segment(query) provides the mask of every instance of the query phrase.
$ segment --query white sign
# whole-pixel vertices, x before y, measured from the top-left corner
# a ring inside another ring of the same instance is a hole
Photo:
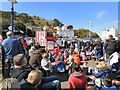
[[[48,41],[48,49],[47,47],[48,50],[53,49],[54,49],[54,41]]]
[[[45,31],[36,31],[36,43],[39,43],[41,47],[42,46],[46,46],[45,33]]]

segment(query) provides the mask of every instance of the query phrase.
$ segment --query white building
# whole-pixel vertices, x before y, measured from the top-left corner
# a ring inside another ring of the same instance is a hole
[[[114,27],[113,27],[109,29],[107,28],[102,31],[102,37],[100,38],[104,39],[108,39],[109,37],[109,35],[113,35],[113,39],[114,37],[117,41],[118,39],[119,33],[117,29]]]
[[[74,31],[72,30],[68,30],[64,31],[62,30],[58,30],[57,33],[58,35],[64,37],[69,37],[67,38],[72,39],[73,36],[74,38]]]

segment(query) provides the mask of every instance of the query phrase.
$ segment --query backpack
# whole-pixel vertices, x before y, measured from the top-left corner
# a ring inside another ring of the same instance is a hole
[[[108,40],[107,43],[107,50],[111,50],[115,51],[116,49],[116,43],[112,40]]]

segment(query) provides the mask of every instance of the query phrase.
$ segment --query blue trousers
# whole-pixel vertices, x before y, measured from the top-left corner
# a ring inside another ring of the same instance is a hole
[[[61,90],[61,86],[60,81],[59,81],[57,76],[49,76],[47,77],[43,77],[42,81],[40,85],[38,85],[38,88],[41,90],[50,90],[48,89],[53,90]]]

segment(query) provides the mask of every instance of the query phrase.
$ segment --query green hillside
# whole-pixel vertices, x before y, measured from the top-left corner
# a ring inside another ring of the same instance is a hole
[[[20,13],[14,12],[14,22],[16,30],[20,30],[23,31],[23,35],[25,35],[26,33],[26,28],[27,29],[27,35],[31,37],[34,37],[35,35],[35,31],[27,28],[25,27],[28,26],[26,27],[38,26],[36,27],[40,26],[42,27],[46,25],[51,26],[60,26],[60,27],[65,24],[60,21],[61,20],[55,19],[51,20],[47,20],[41,17],[37,16],[33,15],[35,16],[31,16],[26,13]],[[9,12],[4,11],[0,11],[1,14],[2,12],[2,30],[0,30],[0,31],[8,29],[9,25],[10,27],[11,17],[11,13]],[[77,36],[79,38],[83,38],[88,37],[89,30],[82,28],[84,29],[74,30],[75,34],[75,36]],[[99,37],[98,34],[94,33],[90,31],[91,37],[93,38],[97,38]],[[74,29],[74,24],[73,27]]]

